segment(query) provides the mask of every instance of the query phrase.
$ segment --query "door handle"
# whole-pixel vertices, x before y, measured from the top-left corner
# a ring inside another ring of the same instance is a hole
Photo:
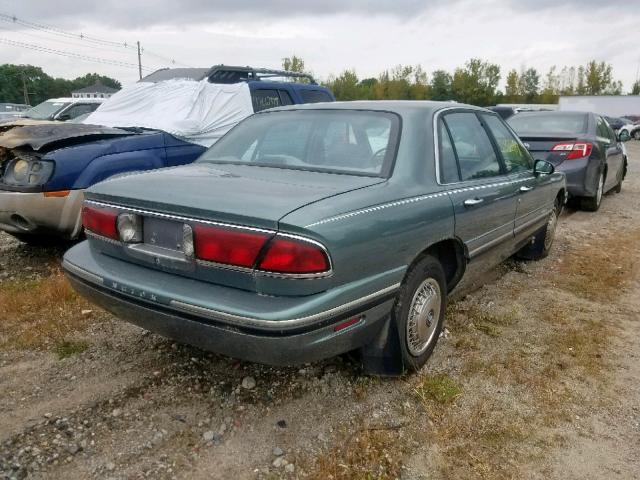
[[[519,190],[524,193],[530,191],[534,189],[534,187],[530,186],[521,186]]]
[[[467,206],[474,206],[479,204],[483,202],[484,200],[480,198],[472,198],[464,201],[464,205]]]

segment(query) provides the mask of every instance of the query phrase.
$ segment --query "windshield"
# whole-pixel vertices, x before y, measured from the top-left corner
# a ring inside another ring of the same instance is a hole
[[[44,120],[50,118],[63,108],[70,104],[67,102],[60,102],[46,101],[34,107],[33,107],[25,112],[25,116],[32,119]]]
[[[272,112],[252,116],[233,129],[200,157],[199,162],[246,164],[294,169],[377,176],[387,176],[391,168],[399,131],[399,118],[394,114],[385,112],[342,110],[295,110]]]
[[[586,133],[587,127],[587,115],[580,113],[547,112],[549,113],[522,113],[508,119],[507,121],[519,136],[551,134],[563,135],[565,134],[572,135]]]

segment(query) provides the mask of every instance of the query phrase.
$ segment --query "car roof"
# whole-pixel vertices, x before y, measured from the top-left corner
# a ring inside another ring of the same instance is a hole
[[[76,97],[78,98],[66,97],[62,97],[56,98],[47,99],[46,102],[74,103],[102,103],[107,99],[103,98],[84,98]]]
[[[324,109],[341,110],[366,110],[395,112],[400,114],[414,112],[433,112],[447,108],[458,108],[473,109],[481,111],[489,111],[483,108],[455,102],[426,101],[414,100],[368,100],[366,101],[330,102],[291,105],[265,110],[265,112],[291,110],[320,110]]]
[[[523,111],[518,114],[518,116],[525,116],[552,115],[558,115],[556,116],[565,115],[594,115],[594,112],[576,111],[554,110],[530,110],[528,111]]]

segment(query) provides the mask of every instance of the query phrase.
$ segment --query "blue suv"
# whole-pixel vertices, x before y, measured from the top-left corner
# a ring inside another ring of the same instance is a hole
[[[171,134],[163,130],[127,123],[123,112],[123,124],[118,123],[118,110],[112,108],[110,114],[116,123],[110,127],[94,125],[45,122],[38,124],[24,124],[16,123],[0,126],[0,229],[27,243],[41,243],[53,236],[72,240],[82,235],[81,209],[85,189],[98,182],[125,174],[191,163],[203,153],[210,144],[191,141],[188,135]],[[336,101],[329,90],[317,84],[310,75],[287,71],[217,65],[208,69],[189,68],[163,69],[150,74],[131,88],[141,87],[140,82],[148,84],[163,82],[170,95],[174,80],[179,79],[201,82],[206,79],[213,84],[247,84],[250,94],[243,111],[246,115],[270,108],[286,105]],[[206,105],[189,105],[183,106],[186,111],[201,109],[210,117],[216,115],[215,106],[209,112]],[[243,119],[237,116],[223,122],[225,132]],[[116,95],[95,112],[99,120],[102,110],[108,110]],[[171,111],[166,114],[170,120],[175,113]],[[148,98],[144,99],[149,107],[153,107]],[[289,81],[275,81],[276,77]]]

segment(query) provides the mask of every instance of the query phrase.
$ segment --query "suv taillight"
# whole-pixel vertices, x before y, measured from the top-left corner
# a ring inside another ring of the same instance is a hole
[[[575,143],[571,142],[572,143],[560,143],[553,146],[551,150],[555,152],[566,152],[567,154],[564,160],[571,160],[589,157],[592,151],[593,147],[592,143],[586,142]]]
[[[116,223],[119,211],[113,208],[84,205],[82,212],[82,222],[85,229],[98,235],[119,241],[119,236]]]

